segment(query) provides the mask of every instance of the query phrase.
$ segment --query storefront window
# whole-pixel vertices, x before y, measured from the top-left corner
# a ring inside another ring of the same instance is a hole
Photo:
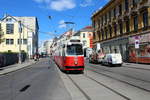
[[[144,12],[143,15],[143,23],[144,27],[147,27],[148,25],[148,12]]]
[[[134,31],[137,31],[138,29],[138,16],[134,16]]]

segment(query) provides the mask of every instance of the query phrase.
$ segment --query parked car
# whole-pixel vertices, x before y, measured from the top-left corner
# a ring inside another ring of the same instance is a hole
[[[123,60],[122,62],[122,57],[120,53],[113,53],[109,54],[106,54],[103,59],[102,62],[103,65],[113,66],[114,65],[122,66]]]
[[[95,51],[96,52],[93,51],[89,58],[89,63],[101,63],[104,56],[105,54],[101,51],[103,50],[98,50],[97,52]]]

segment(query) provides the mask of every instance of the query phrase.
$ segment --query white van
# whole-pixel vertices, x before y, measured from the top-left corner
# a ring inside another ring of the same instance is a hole
[[[122,62],[122,57],[120,53],[112,53],[110,54],[106,54],[103,60],[102,59],[102,64],[112,66],[113,65],[117,65],[122,66],[123,60]]]

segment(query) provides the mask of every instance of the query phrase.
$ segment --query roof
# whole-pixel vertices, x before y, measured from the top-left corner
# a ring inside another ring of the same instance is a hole
[[[93,32],[93,30],[92,26],[87,26],[83,28],[75,33],[74,36],[80,36],[80,32]]]
[[[105,6],[100,9],[96,10],[91,17],[93,18],[93,17],[107,8],[108,6],[109,5],[114,1],[116,0],[109,0],[109,1]]]
[[[79,31],[82,32],[93,32],[93,30],[92,26],[87,26],[83,28]]]

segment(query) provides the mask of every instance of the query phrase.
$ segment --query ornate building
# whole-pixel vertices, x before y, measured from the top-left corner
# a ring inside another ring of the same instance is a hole
[[[150,0],[110,0],[103,8],[95,12],[92,16],[92,23],[94,28],[93,39],[94,45],[95,47],[97,43],[100,43],[102,48],[105,53],[121,53],[124,61],[136,62],[145,63],[150,63],[150,15]],[[135,47],[135,43],[138,39],[139,43],[139,47]]]

